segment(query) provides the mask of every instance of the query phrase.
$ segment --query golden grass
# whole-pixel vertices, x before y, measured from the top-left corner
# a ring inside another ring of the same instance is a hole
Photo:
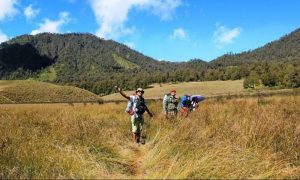
[[[243,88],[243,80],[236,80],[234,81],[216,81],[194,82],[187,82],[175,84],[169,83],[171,84],[154,84],[150,86],[151,88],[145,89],[144,97],[147,99],[162,99],[164,95],[168,93],[174,89],[177,91],[177,97],[181,97],[186,94],[193,95],[203,95],[206,97],[211,97],[234,96],[252,96],[252,95],[256,96],[258,93],[270,95],[287,94],[300,94],[300,89],[279,89],[275,90],[264,88],[257,90],[247,90]],[[100,97],[105,101],[116,101],[123,100],[123,98],[119,93],[115,93],[106,96]],[[124,91],[126,95],[130,95],[134,93],[134,91]]]
[[[11,102],[20,103],[26,103],[31,102],[29,103],[48,102],[71,102],[96,101],[101,99],[96,95],[88,91],[78,88],[70,86],[62,86],[31,80],[17,80],[15,81],[0,81],[0,103],[7,103]]]
[[[14,106],[10,105],[0,106],[0,135],[1,139],[0,178],[109,178],[121,178],[129,175],[129,162],[127,159],[132,144],[129,143],[129,138],[130,132],[128,128],[128,117],[123,116],[123,107],[118,107],[109,104],[104,106],[94,105],[79,106],[61,105],[18,105]]]
[[[187,82],[175,84],[162,84],[162,87],[158,84],[153,84],[151,88],[145,90],[145,95],[144,95],[146,99],[162,99],[165,94],[169,92],[173,89],[177,90],[177,95],[180,96],[187,94],[199,94],[203,95],[207,97],[211,96],[215,96],[233,94],[238,94],[244,91],[243,86],[243,80],[239,80],[235,81],[217,81],[195,82]],[[103,96],[102,99],[105,100],[121,100],[122,98],[119,94],[115,93],[107,96]],[[133,93],[133,91],[132,91],[124,91],[129,95]]]
[[[5,88],[10,87],[13,83],[13,81],[1,80],[0,81],[0,91],[3,91]]]
[[[150,109],[155,113],[155,117],[150,121],[149,117],[145,114],[146,122],[147,143],[142,147],[135,146],[131,141],[129,117],[124,111],[126,104],[85,105],[0,105],[0,151],[0,178],[227,178],[300,178],[300,96],[234,99],[229,100],[225,99],[207,100],[202,103],[199,111],[193,113],[187,118],[179,118],[173,121],[166,121],[161,113],[161,102],[150,102]]]
[[[261,99],[254,98],[250,99],[222,100],[218,102],[212,99],[201,104],[200,111],[196,112],[186,119],[180,119],[172,123],[162,122],[158,120],[154,123],[157,128],[157,138],[150,143],[149,150],[143,168],[148,171],[148,177],[153,178],[234,178],[300,178],[300,123],[299,119],[300,115],[300,97],[290,96],[292,97],[277,97]]]

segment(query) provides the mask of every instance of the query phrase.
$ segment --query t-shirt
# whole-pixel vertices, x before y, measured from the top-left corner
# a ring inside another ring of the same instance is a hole
[[[137,113],[135,113],[137,110],[137,108],[136,108],[138,100],[139,100],[139,97],[135,95],[131,95],[133,96],[129,96],[130,98],[127,105],[126,112],[134,112],[135,115]]]

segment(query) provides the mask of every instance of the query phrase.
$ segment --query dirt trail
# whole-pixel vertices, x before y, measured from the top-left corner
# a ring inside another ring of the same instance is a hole
[[[146,151],[147,150],[145,146],[146,145],[140,145],[134,144],[133,148],[132,146],[132,151],[133,153],[130,167],[130,171],[131,177],[129,178],[136,179],[140,179],[145,178],[145,171],[144,173],[141,167],[143,162],[143,161],[145,157]]]

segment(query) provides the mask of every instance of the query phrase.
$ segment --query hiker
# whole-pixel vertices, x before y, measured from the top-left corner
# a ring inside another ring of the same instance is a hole
[[[178,99],[174,96],[176,96],[176,90],[171,90],[170,93],[166,94],[163,99],[163,108],[165,116],[168,119],[174,117],[178,116],[177,115],[178,109]]]
[[[185,117],[187,117],[189,113],[190,112],[192,111],[192,107],[191,96],[189,95],[184,95],[183,97],[182,95],[181,102],[181,115]]]
[[[136,91],[135,95],[128,96],[125,94],[124,93],[120,87],[116,87],[117,91],[125,98],[128,99],[128,103],[127,107],[125,111],[126,112],[131,116],[132,132],[133,137],[133,141],[137,143],[140,143],[141,132],[143,127],[144,121],[143,115],[145,111],[149,114],[150,117],[153,117],[153,115],[149,110],[145,103],[145,101],[143,97],[144,91],[142,88],[138,88]]]
[[[199,103],[205,99],[205,97],[201,95],[192,95],[191,97],[191,101],[192,111],[196,111],[197,108],[198,110],[199,104]]]

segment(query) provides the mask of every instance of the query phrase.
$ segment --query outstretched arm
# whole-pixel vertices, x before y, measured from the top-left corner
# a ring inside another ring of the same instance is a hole
[[[129,100],[130,100],[130,97],[125,94],[120,87],[115,86],[116,90],[125,98]]]
[[[153,117],[153,115],[150,111],[146,105],[146,112],[150,115],[148,116]]]

